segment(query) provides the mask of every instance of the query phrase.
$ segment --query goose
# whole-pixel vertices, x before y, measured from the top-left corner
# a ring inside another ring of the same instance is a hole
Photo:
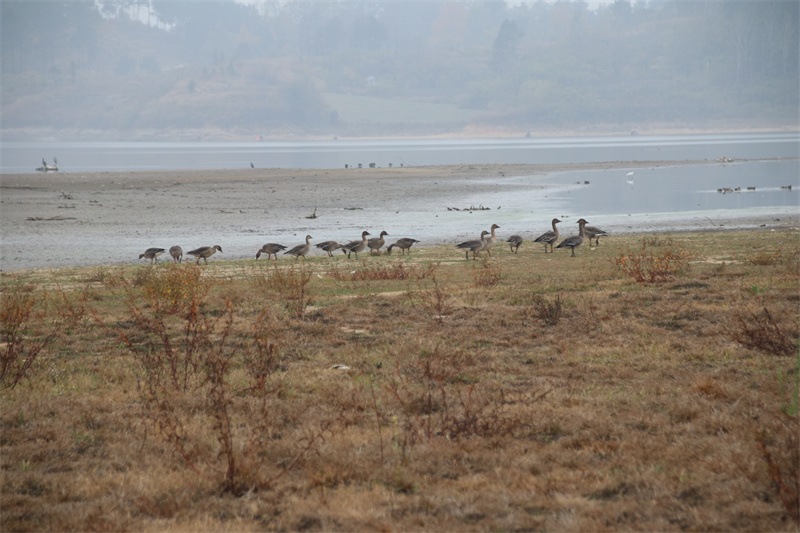
[[[267,254],[268,261],[273,254],[278,261],[277,253],[287,248],[286,246],[276,243],[267,243],[262,246],[256,253],[256,259],[257,261],[262,253]]]
[[[496,224],[493,224],[490,229],[491,229],[491,233],[490,237],[486,239],[486,243],[480,251],[486,251],[491,257],[491,250],[494,246],[496,242],[496,237],[495,230],[500,228],[500,226]]]
[[[355,253],[356,259],[358,253],[366,249],[368,244],[367,236],[371,234],[366,231],[362,231],[362,240],[356,240],[342,246],[342,251],[348,255],[348,258],[350,258],[351,253]]]
[[[513,235],[508,238],[506,242],[510,244],[510,250],[516,254],[519,247],[523,241],[523,238],[519,235]]]
[[[571,257],[575,256],[574,250],[582,244],[583,244],[585,235],[585,226],[587,221],[582,218],[577,221],[579,225],[579,234],[577,235],[570,236],[563,240],[556,248],[564,248],[568,247],[571,248],[572,253]]]
[[[468,255],[471,251],[473,254],[473,261],[475,259],[477,252],[482,250],[487,242],[486,235],[489,235],[489,231],[483,230],[481,234],[480,240],[473,240],[464,242],[456,246],[457,248],[466,250],[465,256],[468,260]]]
[[[379,254],[380,248],[384,247],[385,241],[384,236],[387,236],[389,234],[385,231],[381,231],[379,238],[372,238],[368,240],[368,247],[370,248],[370,252],[375,252],[376,250]]]
[[[142,254],[140,254],[139,259],[145,258],[146,259],[150,259],[152,265],[156,261],[158,256],[166,252],[166,250],[162,248],[149,248]]]
[[[599,236],[608,236],[607,232],[601,229],[594,226],[585,226],[585,235],[589,240],[590,246],[592,238],[596,239],[596,245],[599,245]]]
[[[401,238],[387,248],[387,253],[391,255],[392,248],[396,246],[402,250],[402,254],[405,255],[407,249],[410,253],[411,246],[416,243],[421,242],[417,240],[410,238]]]
[[[170,247],[169,252],[175,263],[181,263],[182,261],[183,251],[181,247],[177,245]]]
[[[316,247],[326,251],[329,257],[333,256],[332,252],[342,247],[342,245],[335,241],[325,241],[315,245]]]
[[[188,255],[192,255],[197,257],[197,262],[195,263],[199,265],[200,259],[203,259],[207,265],[207,258],[214,254],[217,250],[222,254],[222,248],[218,245],[213,246],[203,246],[194,250],[187,252]]]
[[[305,261],[305,256],[310,250],[311,246],[309,241],[312,237],[308,234],[305,238],[305,244],[300,244],[285,252],[284,253],[285,256],[287,254],[296,256],[296,259],[303,258]]]
[[[550,245],[551,254],[553,251],[553,246],[557,241],[559,237],[559,232],[556,224],[562,222],[558,219],[554,218],[551,223],[553,230],[544,233],[535,239],[534,242],[543,242],[545,249],[545,253],[547,253],[547,245]]]

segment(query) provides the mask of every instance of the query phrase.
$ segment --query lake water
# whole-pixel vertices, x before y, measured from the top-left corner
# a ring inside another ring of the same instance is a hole
[[[720,226],[758,227],[763,224],[782,225],[800,215],[800,134],[776,134],[496,140],[360,141],[225,143],[2,143],[2,173],[30,173],[32,184],[36,179],[34,167],[56,156],[61,169],[69,173],[109,172],[112,180],[116,174],[138,170],[249,168],[251,160],[256,167],[339,168],[375,163],[378,167],[494,163],[541,164],[625,161],[660,161],[659,166],[608,170],[575,171],[523,176],[487,176],[481,193],[430,197],[411,206],[399,204],[391,209],[342,210],[342,206],[325,206],[324,237],[340,240],[357,236],[363,228],[383,228],[392,236],[416,237],[427,245],[450,244],[477,237],[479,231],[496,223],[501,226],[501,239],[517,232],[529,240],[549,228],[552,216],[562,218],[561,231],[566,235],[577,231],[575,221],[582,217],[612,233],[692,230]],[[156,236],[147,217],[133,220],[122,228],[116,223],[90,224],[82,218],[77,234],[69,223],[49,227],[5,217],[0,210],[0,271],[40,267],[130,263],[148,246],[197,243],[198,220],[185,213],[160,226]],[[214,227],[203,230],[224,244],[226,259],[253,257],[254,250],[268,240],[299,242],[309,229],[309,221],[297,214],[274,216],[258,202],[244,202],[238,212],[214,218]],[[130,198],[119,199],[119,210],[137,209]],[[155,205],[149,191],[140,192],[141,205]],[[482,205],[490,210],[466,212],[462,208]],[[734,158],[732,163],[716,163],[718,157]],[[253,193],[258,198],[268,193],[257,188]],[[699,161],[688,165],[676,163],[685,160]],[[733,189],[724,195],[718,189]]]
[[[257,168],[307,168],[320,169],[373,164],[379,167],[460,164],[545,164],[613,161],[714,160],[722,156],[743,159],[800,158],[800,133],[728,134],[550,138],[436,140],[344,140],[279,142],[275,141],[253,142],[39,142],[13,141],[0,143],[0,173],[35,173],[43,158],[51,165],[55,157],[62,172],[114,172],[144,170],[210,169],[230,169],[249,168],[251,163]]]

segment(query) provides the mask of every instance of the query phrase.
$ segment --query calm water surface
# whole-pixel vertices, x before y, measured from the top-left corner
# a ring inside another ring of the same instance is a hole
[[[724,156],[741,159],[800,158],[800,133],[782,133],[557,138],[458,140],[397,140],[281,142],[3,142],[0,146],[0,173],[34,173],[43,158],[50,164],[57,158],[60,170],[66,172],[108,172],[141,170],[226,169],[249,168],[251,163],[258,168],[339,168],[375,163],[377,167],[461,164],[542,164],[645,160],[712,160]]]

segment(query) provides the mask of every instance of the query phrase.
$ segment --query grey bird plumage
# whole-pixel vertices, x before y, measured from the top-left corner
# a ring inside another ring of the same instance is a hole
[[[390,254],[392,253],[392,248],[397,247],[401,249],[403,255],[405,255],[407,249],[410,254],[410,248],[416,243],[421,242],[415,239],[409,238],[401,238],[387,248],[387,253]]]
[[[166,252],[166,250],[162,248],[149,248],[142,254],[140,254],[139,259],[145,258],[146,259],[150,259],[152,265],[156,261],[158,256]]]
[[[571,256],[575,258],[575,249],[583,244],[585,236],[585,226],[588,222],[582,218],[577,221],[579,225],[579,234],[577,235],[570,236],[564,239],[556,248],[570,248],[572,252]]]
[[[481,232],[481,236],[479,240],[466,241],[456,246],[457,248],[465,250],[465,255],[466,259],[469,259],[469,253],[472,252],[473,254],[473,260],[475,260],[477,252],[481,251],[484,247],[487,241],[486,236],[491,232],[484,230]]]
[[[207,258],[213,255],[217,250],[222,254],[222,249],[220,245],[215,245],[213,246],[203,246],[194,250],[187,252],[187,255],[191,255],[197,257],[197,262],[195,263],[199,265],[200,258],[201,260],[202,258],[207,265]]]
[[[545,252],[547,254],[547,246],[549,243],[551,252],[552,254],[554,245],[558,240],[559,236],[559,232],[556,224],[561,222],[558,218],[553,218],[551,222],[552,227],[552,231],[545,232],[534,240],[534,242],[540,242],[544,244]]]
[[[287,247],[281,244],[275,243],[266,243],[257,251],[256,256],[256,260],[260,259],[261,254],[267,254],[267,259],[274,255],[276,261],[278,260],[277,253],[287,248]]]
[[[311,247],[310,242],[311,236],[307,235],[305,239],[305,243],[298,245],[287,251],[283,254],[294,255],[298,259],[303,258],[305,261],[305,255],[310,251]]]
[[[363,251],[367,248],[368,244],[367,236],[371,234],[367,231],[362,231],[362,240],[355,240],[348,243],[342,247],[342,251],[348,255],[349,259],[352,252],[355,254],[357,260],[358,253]]]
[[[182,261],[183,251],[181,247],[177,245],[170,247],[169,252],[170,255],[173,259],[175,263],[181,263]]]

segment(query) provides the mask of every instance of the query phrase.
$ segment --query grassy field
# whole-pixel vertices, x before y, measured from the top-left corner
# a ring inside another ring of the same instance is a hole
[[[546,255],[538,244],[524,242],[517,255],[498,243],[491,257],[469,262],[455,247],[414,249],[409,256],[313,257],[306,261],[209,261],[208,265],[166,263],[2,273],[2,498],[1,531],[524,530],[592,531],[635,530],[798,531],[798,439],[800,232],[764,230],[606,238],[597,246]]]

